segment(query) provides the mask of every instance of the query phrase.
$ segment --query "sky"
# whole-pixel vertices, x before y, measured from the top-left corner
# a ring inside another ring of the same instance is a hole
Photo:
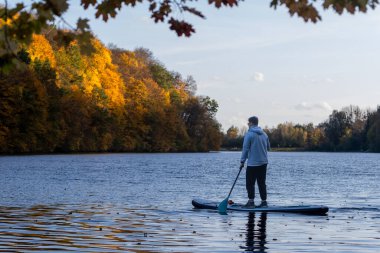
[[[196,32],[191,38],[179,37],[164,24],[155,24],[150,18],[147,6],[143,5],[134,8],[124,7],[115,19],[111,19],[107,23],[94,19],[94,11],[85,11],[73,0],[65,19],[74,26],[78,17],[88,17],[94,34],[105,44],[112,43],[121,48],[132,50],[141,46],[152,51],[155,57],[169,69],[181,73],[183,77],[190,75],[196,80],[198,88],[197,95],[208,95],[219,103],[219,109],[216,117],[226,131],[232,124],[239,127],[246,126],[248,116],[255,115],[259,117],[261,126],[273,127],[280,123],[288,122],[317,124],[325,121],[334,109],[338,110],[349,105],[357,105],[364,109],[375,109],[380,103],[380,9],[352,15],[347,13],[340,16],[332,11],[321,11],[322,21],[316,24],[308,23],[297,17],[290,17],[285,7],[279,7],[275,10],[269,7],[269,1],[244,1],[238,7],[217,9],[204,3],[198,3],[194,5],[206,15],[206,20],[178,13],[178,18],[185,18],[195,26]]]

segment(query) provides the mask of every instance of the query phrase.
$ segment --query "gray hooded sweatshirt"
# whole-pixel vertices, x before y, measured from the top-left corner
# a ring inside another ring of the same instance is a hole
[[[248,159],[247,166],[258,166],[268,164],[268,160],[267,153],[270,149],[269,139],[267,135],[260,127],[256,126],[251,126],[246,134],[244,138],[242,154],[241,158],[241,162],[244,163]]]

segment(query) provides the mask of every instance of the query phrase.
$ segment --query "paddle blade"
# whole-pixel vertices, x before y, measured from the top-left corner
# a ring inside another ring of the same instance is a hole
[[[226,214],[228,202],[228,198],[225,199],[221,202],[220,203],[218,206],[218,212],[221,214]]]

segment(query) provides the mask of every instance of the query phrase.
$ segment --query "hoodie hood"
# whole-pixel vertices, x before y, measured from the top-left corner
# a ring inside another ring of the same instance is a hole
[[[251,132],[255,133],[259,135],[260,135],[264,134],[264,132],[260,127],[256,126],[251,126],[253,127],[250,127],[248,131]]]
[[[259,127],[256,124],[255,126],[251,126],[244,137],[242,154],[241,158],[241,162],[244,163],[248,159],[247,166],[259,166],[264,164],[268,164],[268,159],[267,152],[270,148],[269,138],[265,132]]]

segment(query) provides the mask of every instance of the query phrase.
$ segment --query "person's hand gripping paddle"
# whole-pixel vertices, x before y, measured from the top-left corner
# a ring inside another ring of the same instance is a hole
[[[240,166],[238,174],[228,195],[227,198],[226,198],[221,202],[220,203],[218,206],[218,212],[221,214],[227,214],[226,212],[227,210],[228,200],[236,183],[239,176],[241,172],[243,167],[244,167],[244,166],[243,162]]]

